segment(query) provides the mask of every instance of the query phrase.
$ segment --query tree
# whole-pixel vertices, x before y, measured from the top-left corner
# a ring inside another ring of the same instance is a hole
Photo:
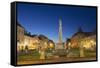
[[[53,40],[49,40],[48,43],[48,48],[53,49],[55,49],[55,44]]]
[[[66,49],[68,49],[72,46],[68,45],[71,43],[71,39],[67,38],[66,41]]]

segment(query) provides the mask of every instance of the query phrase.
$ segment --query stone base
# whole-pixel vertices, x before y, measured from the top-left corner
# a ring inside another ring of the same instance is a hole
[[[60,57],[62,56],[66,56],[67,54],[67,50],[65,49],[56,49],[54,53],[56,55]]]
[[[62,43],[57,43],[57,45],[56,49],[65,49],[64,46],[64,44]]]

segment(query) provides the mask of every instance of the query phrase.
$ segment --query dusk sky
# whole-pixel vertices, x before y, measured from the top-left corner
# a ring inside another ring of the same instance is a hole
[[[80,7],[70,6],[66,6],[50,5],[42,5],[42,4],[40,5],[24,3],[18,3],[17,6],[17,19],[19,20],[17,20],[25,29],[26,30],[32,34],[42,34],[46,36],[50,39],[51,39],[56,42],[58,41],[58,35],[59,21],[59,17],[63,18],[62,19],[63,39],[64,42],[66,38],[68,38],[72,37],[72,36],[76,31],[77,33],[78,28],[80,27],[84,30],[82,31],[88,32],[93,31],[96,27],[96,8],[86,7]]]

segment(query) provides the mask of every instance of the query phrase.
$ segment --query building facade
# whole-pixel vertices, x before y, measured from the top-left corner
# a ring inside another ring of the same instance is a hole
[[[87,49],[92,48],[90,47],[95,47],[96,45],[96,32],[84,32],[81,30],[80,32],[80,30],[74,34],[71,38],[71,47],[74,48],[79,48],[82,44],[82,48],[83,47]]]
[[[25,32],[24,26],[23,28],[20,24],[17,24],[17,51],[22,51],[26,49],[31,50],[37,49],[36,50],[42,49],[51,48],[51,49],[55,47],[55,45],[53,41],[53,40],[48,39],[46,36],[42,35],[32,35],[28,32]]]
[[[24,27],[22,27],[18,22],[17,24],[17,49],[18,51],[23,49],[24,43],[24,34],[25,30]]]

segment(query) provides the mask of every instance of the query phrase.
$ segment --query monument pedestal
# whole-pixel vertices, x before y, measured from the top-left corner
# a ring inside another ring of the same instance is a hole
[[[55,49],[64,49],[63,43],[57,43],[57,48]]]
[[[56,46],[55,54],[60,57],[66,56],[67,55],[67,51],[64,47],[63,43],[57,43],[57,48]]]

